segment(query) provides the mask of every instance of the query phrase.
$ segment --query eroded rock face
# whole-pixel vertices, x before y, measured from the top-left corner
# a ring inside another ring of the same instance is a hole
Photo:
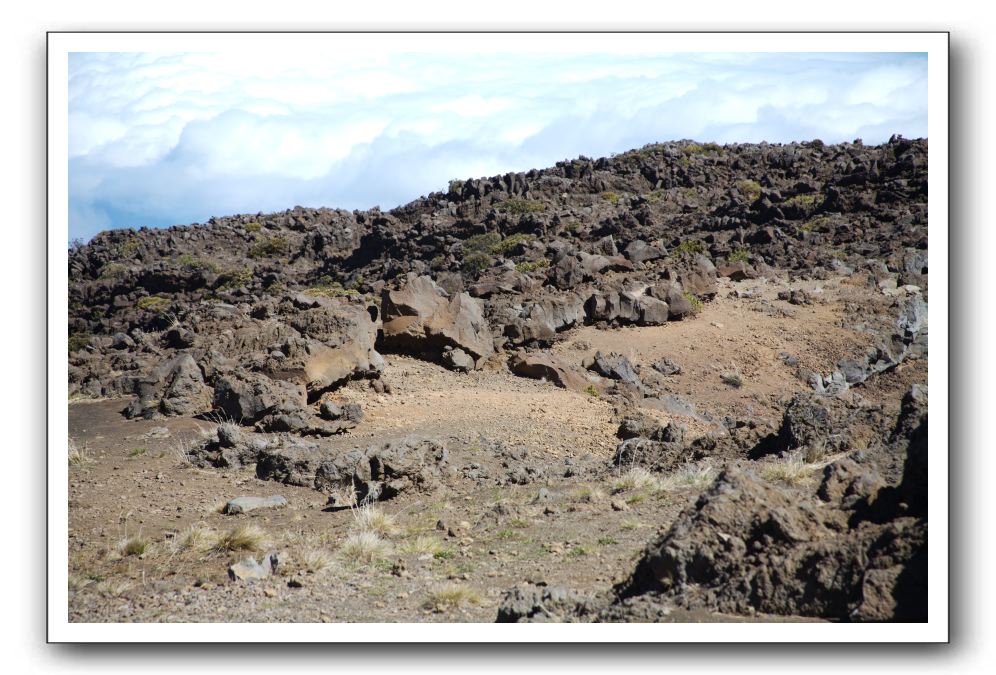
[[[458,293],[448,299],[431,278],[420,276],[409,280],[401,289],[384,291],[382,299],[383,341],[385,348],[401,352],[418,354],[440,361],[444,347],[460,348],[479,362],[494,353],[493,338],[483,314],[483,307],[479,301],[464,293]]]
[[[333,496],[330,500],[334,506],[345,506],[337,502],[342,490],[355,490],[355,499],[360,502],[370,502],[390,499],[405,491],[427,492],[435,488],[447,466],[448,454],[444,445],[435,440],[408,437],[398,441],[361,450],[354,450],[321,462],[314,476],[314,484],[317,489]]]

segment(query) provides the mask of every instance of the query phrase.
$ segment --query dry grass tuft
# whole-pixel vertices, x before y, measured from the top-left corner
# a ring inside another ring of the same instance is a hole
[[[449,609],[462,607],[466,605],[477,604],[481,602],[481,598],[477,591],[471,588],[455,584],[447,584],[437,589],[430,594],[424,606],[436,612],[443,612]]]
[[[247,551],[258,551],[262,549],[267,540],[266,533],[256,525],[247,523],[222,533],[216,534],[211,548],[216,552]]]
[[[771,482],[778,482],[794,486],[801,486],[811,483],[816,472],[823,467],[824,463],[812,463],[806,462],[800,453],[793,453],[785,458],[768,464],[761,469],[761,477]]]
[[[201,554],[209,552],[214,547],[214,533],[203,524],[195,524],[178,533],[173,539],[172,546],[174,552],[191,552]]]
[[[659,478],[643,467],[633,467],[617,478],[613,483],[613,490],[618,491],[624,491],[634,489],[656,491],[659,487]]]
[[[140,533],[126,538],[119,542],[118,551],[122,557],[131,556],[141,556],[145,554],[149,546],[149,542]]]
[[[445,550],[445,544],[439,539],[430,535],[417,535],[414,539],[404,542],[400,547],[402,552],[413,554],[430,554],[434,555]]]
[[[384,559],[390,555],[392,548],[390,543],[371,531],[366,531],[353,534],[346,538],[339,549],[340,554],[348,561],[360,564],[372,564]]]
[[[80,468],[94,461],[92,456],[87,448],[84,444],[78,444],[75,440],[70,438],[68,442],[68,466]]]
[[[301,557],[302,565],[305,570],[313,574],[316,574],[332,566],[334,561],[332,555],[327,551],[320,549],[309,549],[304,551]]]
[[[382,511],[379,507],[372,505],[366,505],[352,510],[354,521],[354,528],[360,532],[371,532],[388,537],[397,531],[396,521],[394,517]]]
[[[97,583],[95,589],[102,594],[117,597],[123,594],[132,588],[133,584],[129,581],[125,580],[112,580],[108,579]]]
[[[678,491],[687,489],[704,490],[712,484],[716,474],[715,468],[707,464],[702,466],[689,465],[660,478],[659,483],[659,489],[664,492]]]

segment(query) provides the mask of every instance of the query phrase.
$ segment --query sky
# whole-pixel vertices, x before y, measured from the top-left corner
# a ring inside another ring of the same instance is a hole
[[[483,54],[395,53],[372,50],[354,54],[278,53],[72,53],[69,59],[69,237],[87,240],[103,229],[186,224],[228,214],[281,211],[294,206],[389,209],[434,191],[445,190],[449,181],[546,167],[566,158],[606,156],[654,142],[685,139],[720,143],[769,141],[884,142],[895,132],[911,138],[927,136],[927,60],[925,54],[893,53],[680,53],[676,54],[534,53]]]

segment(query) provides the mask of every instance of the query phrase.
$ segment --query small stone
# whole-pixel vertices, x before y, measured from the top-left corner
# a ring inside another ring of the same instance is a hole
[[[287,499],[280,495],[275,495],[267,497],[241,496],[228,501],[223,512],[229,515],[240,514],[259,509],[270,508],[279,508],[287,505]]]
[[[270,587],[268,587],[263,590],[264,595],[271,598],[276,597],[277,593],[277,591]]]
[[[271,570],[269,563],[265,564],[261,564],[254,559],[250,557],[231,565],[228,569],[228,575],[234,581],[248,581],[262,579],[266,578],[270,576]]]
[[[287,583],[288,588],[302,588],[304,585],[301,580],[296,578],[291,578]]]
[[[624,501],[620,500],[611,500],[611,506],[612,510],[617,512],[628,511],[630,508]]]

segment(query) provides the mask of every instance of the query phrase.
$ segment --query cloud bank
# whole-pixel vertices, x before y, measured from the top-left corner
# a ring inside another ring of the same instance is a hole
[[[388,209],[445,186],[449,180],[543,167],[578,155],[603,156],[653,142],[687,138],[718,143],[805,140],[882,142],[894,133],[923,138],[927,133],[926,55],[910,54],[683,54],[614,55],[528,54],[489,55],[391,54],[324,59],[312,54],[78,54],[69,56],[69,145],[70,237],[88,239],[103,229],[201,222],[214,215],[281,210],[297,205]]]

